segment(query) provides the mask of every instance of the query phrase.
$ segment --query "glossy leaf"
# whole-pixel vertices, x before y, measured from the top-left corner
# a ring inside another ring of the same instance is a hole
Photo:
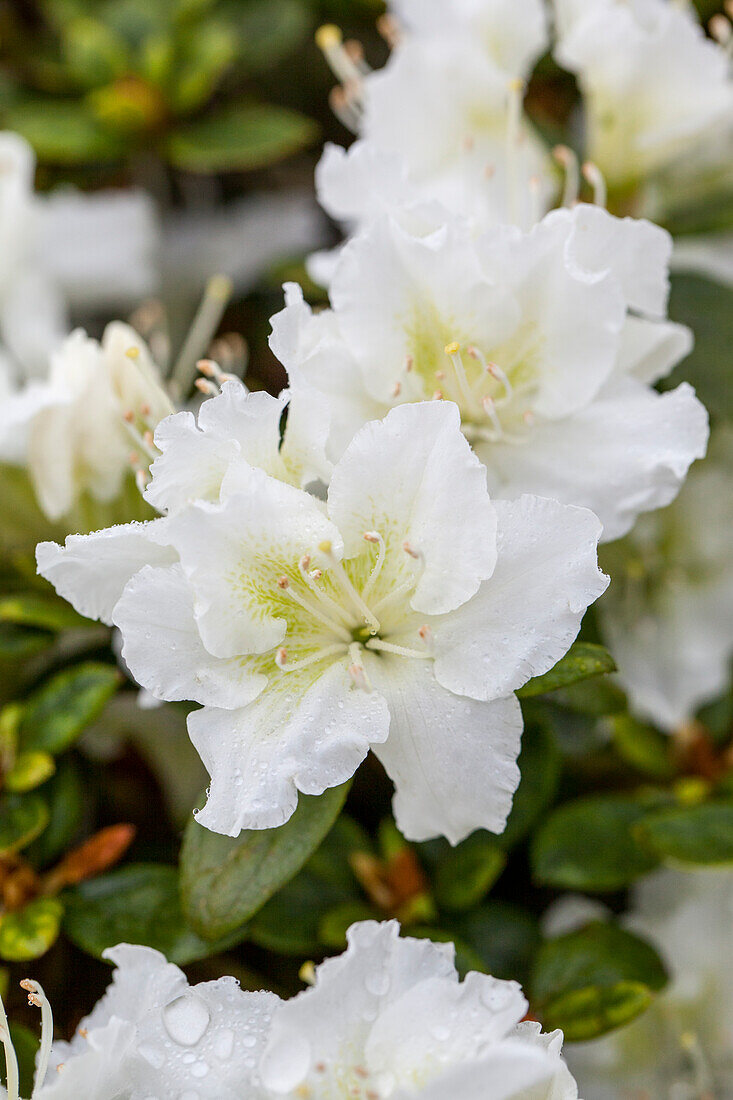
[[[542,1024],[545,1031],[562,1029],[566,1042],[585,1041],[600,1037],[609,1031],[629,1023],[648,1008],[652,1000],[652,994],[642,982],[620,981],[609,986],[601,987],[593,986],[568,992],[549,1002],[542,1013]]]
[[[576,642],[549,672],[528,681],[516,694],[521,698],[527,698],[548,693],[587,679],[615,671],[616,665],[610,653],[603,646],[585,642]]]
[[[479,903],[484,897],[504,869],[506,858],[497,838],[479,829],[456,847],[445,846],[445,850],[432,869],[432,884],[435,900],[439,907],[451,910],[466,910]]]
[[[44,785],[43,796],[49,812],[48,823],[43,831],[24,851],[24,856],[37,868],[44,868],[68,849],[78,835],[82,821],[85,793],[77,764],[67,756],[59,759],[57,773]]]
[[[6,913],[0,918],[0,959],[11,962],[21,962],[39,958],[51,947],[58,937],[63,913],[63,904],[56,898],[36,898],[19,910]]]
[[[662,859],[691,865],[710,865],[733,864],[733,801],[712,801],[701,805],[663,809],[649,815],[636,825],[635,831],[641,842],[649,847]]]
[[[450,925],[462,941],[471,946],[482,960],[482,969],[498,978],[523,982],[527,980],[532,960],[540,942],[540,933],[537,919],[532,913],[513,903],[497,900],[490,900],[482,906],[453,918]]]
[[[8,793],[0,795],[0,855],[6,855],[21,850],[43,831],[49,821],[49,812],[46,802],[40,795],[33,793],[23,795]]]
[[[29,141],[41,161],[60,166],[70,166],[115,161],[124,153],[124,146],[117,136],[102,127],[82,102],[48,97],[23,101],[13,105],[4,118],[4,126],[19,133]]]
[[[292,878],[320,844],[341,810],[348,788],[347,784],[328,790],[318,797],[300,795],[297,809],[289,821],[278,829],[244,831],[236,839],[210,832],[192,820],[186,830],[181,857],[181,882],[184,911],[191,925],[203,936],[213,940],[226,935],[245,924],[281,886]]]
[[[12,768],[4,775],[4,785],[6,790],[15,793],[22,793],[35,789],[51,777],[55,770],[55,763],[53,758],[49,753],[39,750],[30,750],[19,753],[15,759]]]
[[[522,737],[522,744],[518,764],[520,772],[520,783],[514,795],[511,811],[504,831],[498,839],[505,850],[523,839],[556,796],[561,770],[561,756],[555,739],[546,722],[527,719]]]
[[[29,698],[20,727],[20,744],[25,749],[35,749],[57,754],[69,748],[88,725],[100,715],[104,707],[121,683],[120,672],[112,665],[94,662],[84,662],[57,673]]]
[[[210,173],[226,171],[244,171],[267,166],[292,154],[312,143],[317,135],[316,125],[308,118],[288,109],[264,104],[244,104],[227,108],[202,120],[182,125],[170,135],[167,145],[167,154],[170,161],[177,168],[196,173]]]
[[[204,941],[187,925],[180,906],[178,876],[175,868],[161,864],[131,864],[80,884],[62,894],[66,910],[63,925],[65,933],[82,950],[99,958],[104,950],[120,942],[144,944],[163,952],[170,961],[181,965],[214,953],[225,946]]]
[[[632,798],[600,795],[587,797],[564,805],[558,808],[535,836],[531,854],[534,877],[540,882],[561,888],[594,891],[613,891],[624,887],[656,866],[658,859],[638,844],[632,830],[645,814],[645,808]]]

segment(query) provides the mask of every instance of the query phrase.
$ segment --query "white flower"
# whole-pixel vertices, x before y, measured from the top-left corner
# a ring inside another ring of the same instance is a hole
[[[205,1100],[264,1100],[266,1095],[259,1085],[257,1067],[266,1039],[272,1012],[279,999],[270,992],[243,992],[232,976],[190,987],[184,973],[153,949],[121,943],[104,954],[116,966],[112,982],[89,1016],[82,1019],[71,1042],[53,1042],[50,1005],[35,982],[24,983],[30,994],[29,1000],[43,1009],[43,1035],[37,1065],[34,1100],[168,1100],[173,1097],[188,1097]],[[8,1100],[18,1100],[17,1089],[10,1088]]]
[[[733,433],[723,428],[712,434],[709,458],[693,469],[679,496],[670,508],[642,519],[627,539],[608,550],[604,563],[614,582],[598,608],[602,631],[618,665],[619,676],[635,712],[671,732],[692,718],[699,707],[723,692],[729,681],[730,662],[733,652]]]
[[[130,454],[137,449],[149,450],[143,435],[172,411],[172,404],[162,388],[156,368],[143,342],[129,326],[116,322],[108,325],[101,344],[79,329],[68,336],[52,356],[48,380],[32,383],[8,400],[5,407],[6,432],[24,433],[27,465],[40,506],[50,519],[58,519],[68,514],[86,493],[96,502],[109,502],[118,496],[126,479],[131,476]]]
[[[584,610],[606,587],[595,561],[599,524],[590,512],[531,497],[492,504],[485,488],[485,473],[460,433],[458,411],[452,403],[404,405],[359,432],[333,470],[327,504],[238,460],[225,472],[218,502],[196,502],[148,526],[121,528],[38,548],[39,570],[81,611],[114,621],[124,638],[123,657],[141,685],[162,699],[194,699],[204,706],[189,717],[189,732],[212,777],[210,797],[198,820],[213,830],[236,836],[242,828],[274,828],[292,815],[299,791],[313,795],[347,780],[372,746],[396,784],[395,812],[403,832],[417,840],[442,833],[455,843],[477,827],[502,830],[517,783],[521,712],[514,693],[527,679],[552,667],[576,635]]]
[[[15,362],[18,383],[32,376],[45,376],[49,354],[68,331],[68,307],[89,309],[137,304],[142,296],[158,288],[154,263],[158,240],[152,201],[143,191],[104,191],[90,196],[66,190],[46,196],[36,195],[33,189],[35,158],[30,145],[16,133],[0,132],[0,244],[3,253],[0,274],[0,342]]]
[[[726,50],[707,38],[697,20],[692,4],[658,0],[555,0],[559,38],[555,53],[559,63],[577,74],[583,96],[586,131],[586,153],[599,167],[611,185],[620,188],[636,184],[652,174],[686,158],[694,160],[702,143],[718,150],[719,162],[723,167],[730,154],[731,129],[733,125],[733,89]]]
[[[286,367],[294,370],[294,404],[301,376],[321,391],[332,409],[331,454],[336,458],[360,423],[400,403],[442,396],[459,404],[465,434],[488,469],[490,490],[508,498],[529,491],[593,509],[603,522],[605,541],[629,531],[638,513],[667,505],[675,496],[691,462],[705,453],[708,418],[688,385],[661,396],[649,385],[667,373],[692,345],[689,330],[665,320],[671,238],[649,222],[614,218],[595,205],[551,212],[528,235],[506,227],[476,237],[462,221],[449,220],[433,234],[414,235],[389,216],[380,218],[345,246],[331,283],[332,312],[309,318],[296,290],[290,288],[286,310],[273,319],[274,349],[282,353],[282,327],[300,334],[283,353]]]
[[[270,1097],[311,1100],[339,1100],[346,1096],[361,1100],[509,1100],[577,1100],[577,1087],[560,1057],[562,1033],[542,1034],[538,1024],[521,1023],[528,1006],[518,984],[473,972],[460,983],[454,966],[452,945],[400,937],[397,922],[364,922],[350,927],[347,952],[317,967],[315,986],[275,1008],[268,1043],[261,1064],[261,1077]]]
[[[528,225],[546,209],[555,190],[544,146],[522,115],[522,87],[548,40],[544,4],[537,0],[462,0],[449,6],[430,0],[399,0],[391,6],[401,33],[386,67],[367,75],[351,66],[333,28],[322,28],[320,41],[337,74],[345,81],[346,122],[354,113],[359,139],[348,152],[328,145],[316,176],[319,200],[330,214],[349,223],[366,224],[377,210],[393,210],[397,202],[414,206],[439,202],[450,212],[472,218],[479,228],[508,221]]]
[[[688,872],[663,870],[636,885],[633,908],[626,925],[655,944],[671,975],[670,983],[644,1015],[621,1030],[599,1040],[566,1048],[566,1055],[586,1100],[615,1100],[648,1097],[658,1100],[700,1100],[704,1097],[729,1100],[733,1097],[733,967],[731,963],[731,929],[733,925],[733,871],[725,869]]]

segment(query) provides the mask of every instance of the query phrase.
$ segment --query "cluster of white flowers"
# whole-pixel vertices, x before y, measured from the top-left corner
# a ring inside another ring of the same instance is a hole
[[[315,972],[313,987],[286,1002],[269,992],[244,992],[231,976],[190,987],[184,974],[153,949],[121,944],[106,953],[116,967],[112,984],[89,1016],[82,1020],[72,1042],[52,1044],[48,1002],[35,982],[24,983],[44,1014],[44,1041],[39,1055],[33,1100],[259,1100],[460,1100],[578,1100],[576,1085],[561,1057],[562,1033],[544,1034],[537,1023],[524,1021],[528,1006],[518,984],[474,972],[459,982],[451,945],[400,937],[397,922],[366,922],[350,927],[346,953],[322,964]],[[3,1029],[6,1054],[12,1071],[6,1100],[18,1100],[17,1067],[13,1081],[14,1052]]]

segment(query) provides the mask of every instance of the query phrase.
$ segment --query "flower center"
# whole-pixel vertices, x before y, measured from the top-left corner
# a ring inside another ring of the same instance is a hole
[[[301,557],[295,576],[283,574],[276,578],[276,588],[283,601],[288,628],[284,643],[275,652],[274,661],[281,672],[294,672],[327,659],[349,656],[349,675],[357,687],[367,690],[371,687],[364,665],[363,650],[419,659],[430,658],[432,637],[429,627],[421,622],[409,606],[409,597],[417,582],[422,561],[422,553],[407,541],[389,548],[380,532],[366,531],[363,536],[366,546],[364,552],[344,562],[337,558],[330,542],[322,542],[317,549],[325,567],[314,567],[311,555]]]

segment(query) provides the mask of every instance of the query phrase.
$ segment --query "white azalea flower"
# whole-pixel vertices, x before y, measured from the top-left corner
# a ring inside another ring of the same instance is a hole
[[[676,162],[697,157],[701,145],[718,150],[719,166],[725,166],[733,129],[733,85],[730,80],[730,63],[726,50],[705,36],[691,4],[655,0],[554,0],[559,35],[555,55],[561,65],[577,74],[584,100],[587,155],[596,163],[614,188],[628,188]]]
[[[565,1053],[586,1100],[636,1100],[645,1096],[659,1100],[701,1100],[705,1097],[728,1100],[733,1096],[733,966],[731,962],[731,928],[733,924],[733,871],[725,869],[687,872],[663,870],[637,884],[628,927],[655,944],[671,975],[670,983],[643,1016],[622,1029],[594,1042],[570,1045]]]
[[[723,692],[728,684],[733,643],[733,434],[726,428],[713,433],[709,457],[693,471],[672,507],[641,520],[627,539],[608,550],[604,563],[614,581],[599,607],[601,628],[618,664],[619,676],[635,712],[671,732],[692,718],[699,707]]]
[[[513,692],[532,676],[552,668],[576,635],[584,610],[606,587],[596,563],[597,519],[588,512],[532,497],[492,504],[485,488],[485,473],[460,432],[458,410],[452,403],[406,405],[360,431],[333,470],[327,504],[240,461],[226,469],[218,501],[198,501],[150,525],[117,529],[38,548],[39,570],[81,611],[115,622],[124,638],[123,657],[141,685],[160,698],[198,700],[204,707],[189,717],[189,732],[212,777],[209,801],[198,819],[209,828],[235,836],[244,828],[274,828],[292,815],[299,791],[313,795],[347,780],[372,746],[396,784],[395,811],[403,833],[418,840],[442,833],[455,843],[478,826],[501,832],[516,788],[521,712]]]
[[[479,228],[506,222],[529,224],[548,207],[555,189],[544,146],[522,115],[522,85],[548,41],[545,8],[541,0],[461,0],[448,6],[433,1],[400,0],[390,6],[401,32],[386,67],[367,75],[348,58],[333,28],[322,28],[319,41],[346,89],[333,101],[348,124],[351,118],[360,138],[348,152],[328,145],[316,176],[319,201],[331,215],[348,223],[366,224],[377,210],[394,209],[397,202],[417,206],[439,202],[450,212],[470,217]],[[320,264],[315,273],[327,270]]]
[[[114,500],[131,473],[130,456],[138,447],[145,452],[149,447],[142,436],[174,408],[161,385],[158,372],[143,342],[129,326],[116,322],[108,325],[101,344],[79,329],[68,336],[52,356],[49,376],[46,382],[34,382],[8,400],[5,407],[6,429],[11,439],[21,431],[25,440],[25,458],[40,506],[51,520],[68,515],[85,493],[98,503]]]
[[[52,1043],[51,1007],[36,982],[24,983],[31,995],[28,1000],[42,1008],[43,1038],[38,1058],[33,1100],[155,1100],[168,1100],[172,1097],[212,1100],[264,1100],[266,1093],[260,1088],[257,1070],[277,996],[267,992],[243,992],[234,978],[227,977],[190,987],[184,973],[153,949],[121,943],[104,954],[116,967],[111,984],[89,1016],[83,1018],[72,1041]],[[17,1083],[9,1083],[8,1100],[18,1100]],[[13,1059],[12,1047],[5,1037],[6,1055]]]
[[[0,131],[0,241],[4,261],[0,273],[0,341],[12,358],[16,369],[16,384],[31,376],[45,376],[49,355],[68,331],[68,308],[93,308],[132,305],[158,287],[154,263],[158,240],[153,204],[146,193],[105,191],[89,196],[65,190],[44,196],[33,193],[35,158],[30,145],[16,133]]]
[[[577,1100],[577,1087],[560,1056],[562,1033],[542,1034],[539,1025],[521,1022],[529,1008],[518,984],[473,972],[460,983],[453,962],[453,945],[400,937],[397,922],[364,922],[350,927],[346,952],[318,966],[314,987],[276,1007],[261,1067],[262,1082],[271,1097],[311,1100],[338,1100],[346,1096],[361,1100],[486,1100]]]
[[[414,235],[389,216],[379,219],[345,246],[331,285],[332,312],[312,318],[292,287],[285,310],[273,319],[275,350],[281,349],[283,326],[292,336],[284,355],[297,400],[298,373],[319,390],[332,408],[331,453],[336,458],[359,424],[399,403],[443,396],[459,404],[465,434],[488,469],[491,493],[511,498],[527,491],[592,508],[603,522],[605,541],[628,532],[638,514],[671,502],[693,460],[705,453],[707,414],[687,384],[661,396],[649,384],[667,374],[692,345],[689,330],[665,320],[671,238],[649,222],[614,218],[595,205],[551,212],[528,234],[504,227],[475,238],[464,222],[449,220],[433,234]]]

